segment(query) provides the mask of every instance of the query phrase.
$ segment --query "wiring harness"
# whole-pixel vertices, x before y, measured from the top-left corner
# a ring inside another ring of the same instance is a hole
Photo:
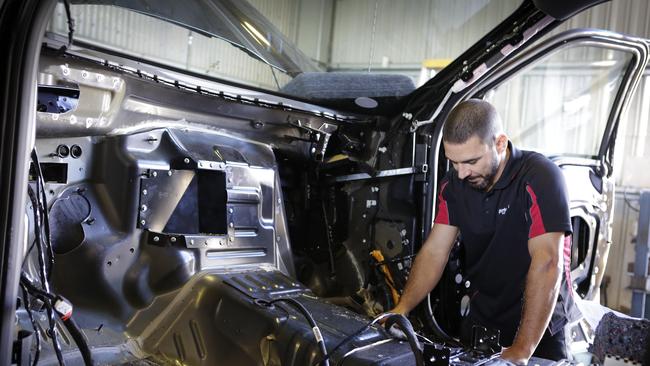
[[[24,306],[36,334],[36,349],[32,363],[34,365],[38,364],[41,348],[41,333],[32,312],[32,303],[30,297],[37,299],[42,303],[48,314],[48,328],[47,333],[51,340],[59,365],[65,365],[60,343],[56,317],[60,319],[74,340],[83,358],[85,365],[93,365],[92,356],[85,337],[83,333],[72,317],[73,307],[70,301],[52,291],[50,283],[51,272],[54,265],[54,254],[51,241],[47,200],[45,193],[45,184],[35,148],[31,154],[35,183],[33,188],[31,183],[28,187],[28,194],[31,204],[33,218],[34,240],[25,256],[25,261],[36,247],[37,251],[38,278],[34,280],[25,269],[25,262],[21,273],[20,284]]]

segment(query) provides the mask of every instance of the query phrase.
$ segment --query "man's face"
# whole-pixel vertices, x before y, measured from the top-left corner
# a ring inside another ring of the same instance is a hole
[[[450,160],[460,179],[465,180],[474,188],[478,190],[484,190],[492,185],[494,181],[499,168],[500,161],[499,154],[501,149],[497,149],[502,141],[498,140],[490,146],[482,141],[478,136],[473,136],[464,143],[456,144],[444,142],[446,157]]]

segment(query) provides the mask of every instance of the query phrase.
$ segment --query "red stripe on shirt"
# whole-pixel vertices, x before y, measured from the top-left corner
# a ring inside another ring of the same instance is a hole
[[[531,223],[529,231],[529,238],[532,238],[542,234],[546,233],[542,217],[535,193],[531,187],[527,184],[526,188],[531,198],[532,203],[529,211],[531,218]]]
[[[443,192],[447,185],[449,181],[445,181],[441,187],[440,192],[438,198],[438,213],[433,223],[438,223],[442,224],[449,225],[449,213],[447,203],[443,196]]]
[[[564,268],[565,272],[566,282],[570,296],[573,297],[571,274],[571,256],[572,236],[567,234],[564,238]]]

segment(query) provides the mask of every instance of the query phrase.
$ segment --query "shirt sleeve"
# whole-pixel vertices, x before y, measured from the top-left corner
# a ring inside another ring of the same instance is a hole
[[[449,202],[449,191],[448,187],[449,181],[448,177],[445,177],[441,183],[440,188],[437,199],[437,212],[434,221],[435,224],[455,225],[452,221],[450,213]]]
[[[529,225],[529,239],[550,232],[562,232],[566,235],[571,235],[572,231],[569,209],[569,203],[565,180],[560,168],[550,161],[540,156],[539,161],[535,164],[535,168],[531,170],[530,175],[525,187],[528,200],[528,210],[527,221]]]

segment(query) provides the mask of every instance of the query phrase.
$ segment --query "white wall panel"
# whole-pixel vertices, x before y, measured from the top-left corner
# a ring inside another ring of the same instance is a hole
[[[381,67],[383,61],[388,60],[388,68],[419,68],[423,60],[429,58],[453,58],[469,47],[501,20],[511,13],[520,2],[516,0],[502,0],[490,2],[486,0],[458,1],[450,0],[404,0],[400,1],[378,0],[336,0],[335,7],[331,62],[333,68],[367,68],[372,47],[372,61],[373,68]]]

